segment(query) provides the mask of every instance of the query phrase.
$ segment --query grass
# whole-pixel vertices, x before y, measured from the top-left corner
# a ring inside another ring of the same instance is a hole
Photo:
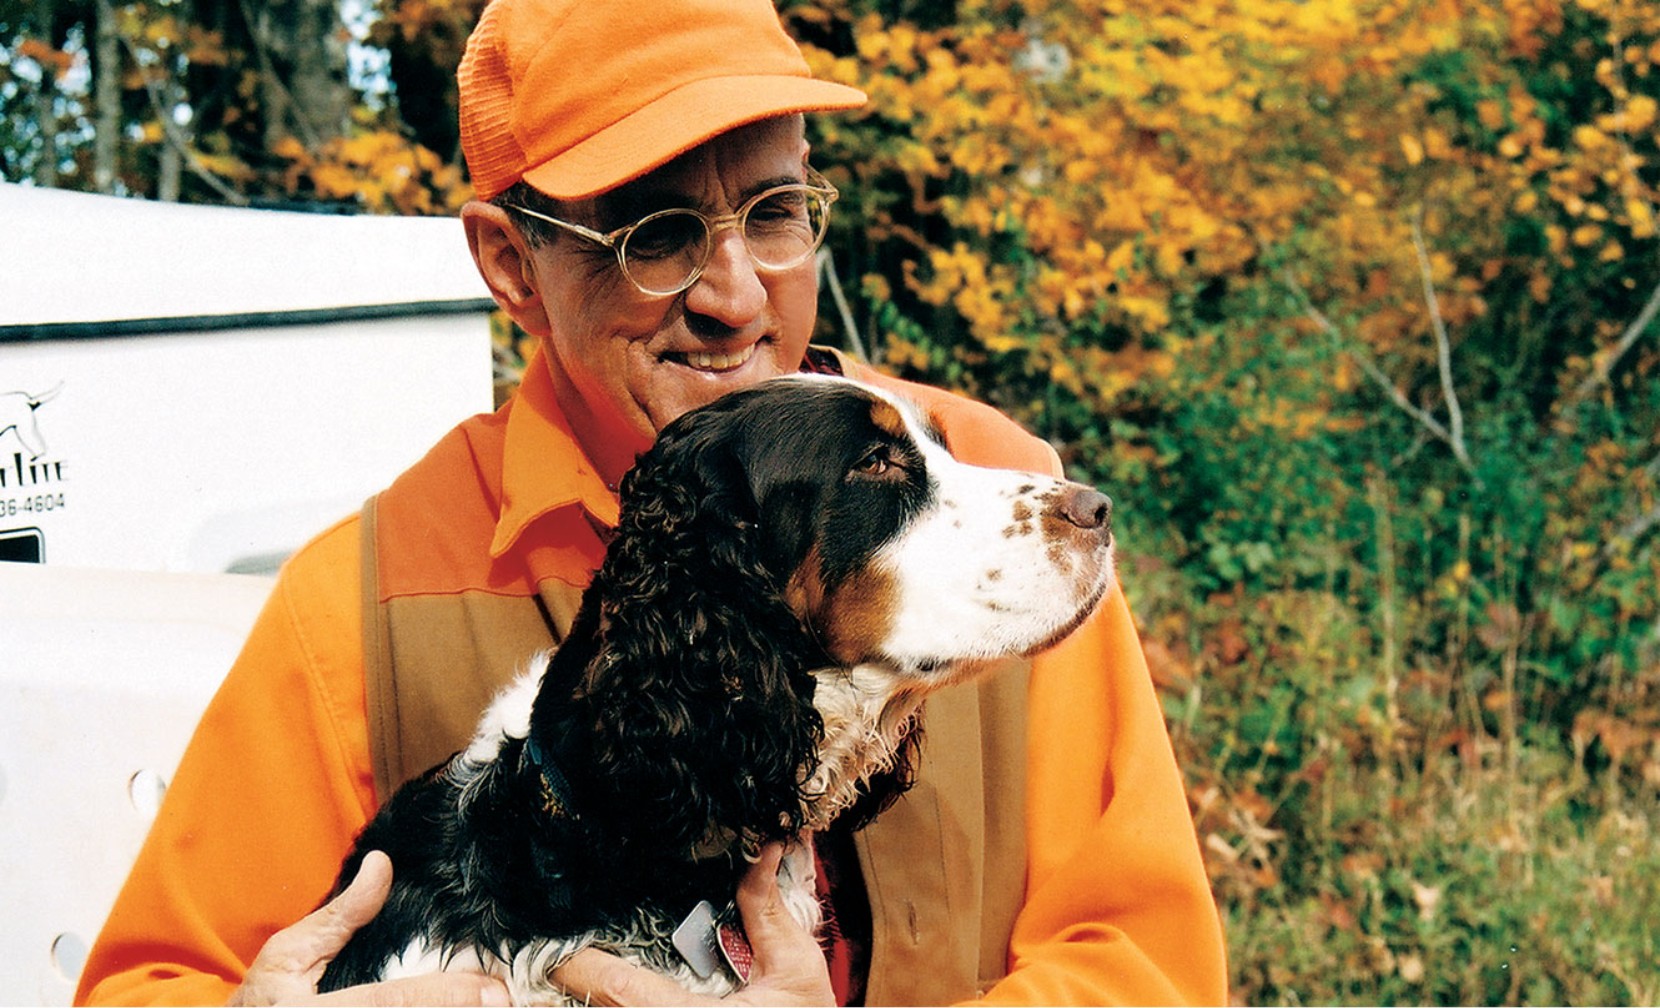
[[[1649,736],[1619,763],[1606,759],[1600,742],[1573,739],[1479,701],[1464,702],[1458,680],[1472,674],[1417,653],[1393,670],[1372,616],[1328,593],[1272,591],[1213,598],[1189,616],[1161,598],[1138,598],[1151,663],[1162,690],[1229,939],[1233,998],[1243,1004],[1654,1004],[1660,997],[1660,739]]]

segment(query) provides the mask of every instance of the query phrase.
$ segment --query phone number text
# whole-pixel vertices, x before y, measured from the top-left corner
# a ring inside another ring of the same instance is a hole
[[[8,517],[23,514],[39,514],[66,508],[65,493],[55,493],[12,498],[0,498],[0,516]]]

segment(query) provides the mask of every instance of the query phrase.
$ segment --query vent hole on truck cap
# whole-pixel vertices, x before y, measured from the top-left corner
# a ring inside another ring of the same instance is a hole
[[[88,955],[88,947],[84,939],[71,932],[59,933],[53,940],[50,950],[53,967],[64,980],[73,983],[77,981],[85,965]]]
[[[129,798],[135,810],[147,818],[154,818],[159,808],[167,786],[166,782],[160,774],[150,770],[140,770],[132,775],[128,783]]]

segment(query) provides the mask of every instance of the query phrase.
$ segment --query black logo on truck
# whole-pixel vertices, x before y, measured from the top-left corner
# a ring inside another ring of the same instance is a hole
[[[37,460],[45,453],[47,445],[40,430],[37,413],[40,407],[55,397],[63,387],[61,382],[47,392],[36,394],[20,391],[0,393],[0,438],[9,432],[14,433],[25,449],[30,452],[29,461]]]

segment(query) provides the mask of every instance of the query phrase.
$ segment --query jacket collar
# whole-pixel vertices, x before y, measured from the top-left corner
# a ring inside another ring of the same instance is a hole
[[[503,458],[502,507],[489,552],[496,559],[508,552],[534,521],[552,512],[577,504],[598,524],[614,529],[619,517],[618,497],[604,482],[582,449],[557,403],[548,366],[540,349],[527,361],[519,389],[508,411]]]
[[[538,347],[526,363],[520,386],[508,411],[503,460],[502,507],[489,552],[497,560],[508,552],[535,521],[553,512],[574,505],[580,506],[595,523],[613,529],[619,521],[618,495],[606,485],[576,439],[556,399],[545,356]],[[808,351],[802,370],[820,373],[846,374],[849,361],[837,351],[812,346]]]

